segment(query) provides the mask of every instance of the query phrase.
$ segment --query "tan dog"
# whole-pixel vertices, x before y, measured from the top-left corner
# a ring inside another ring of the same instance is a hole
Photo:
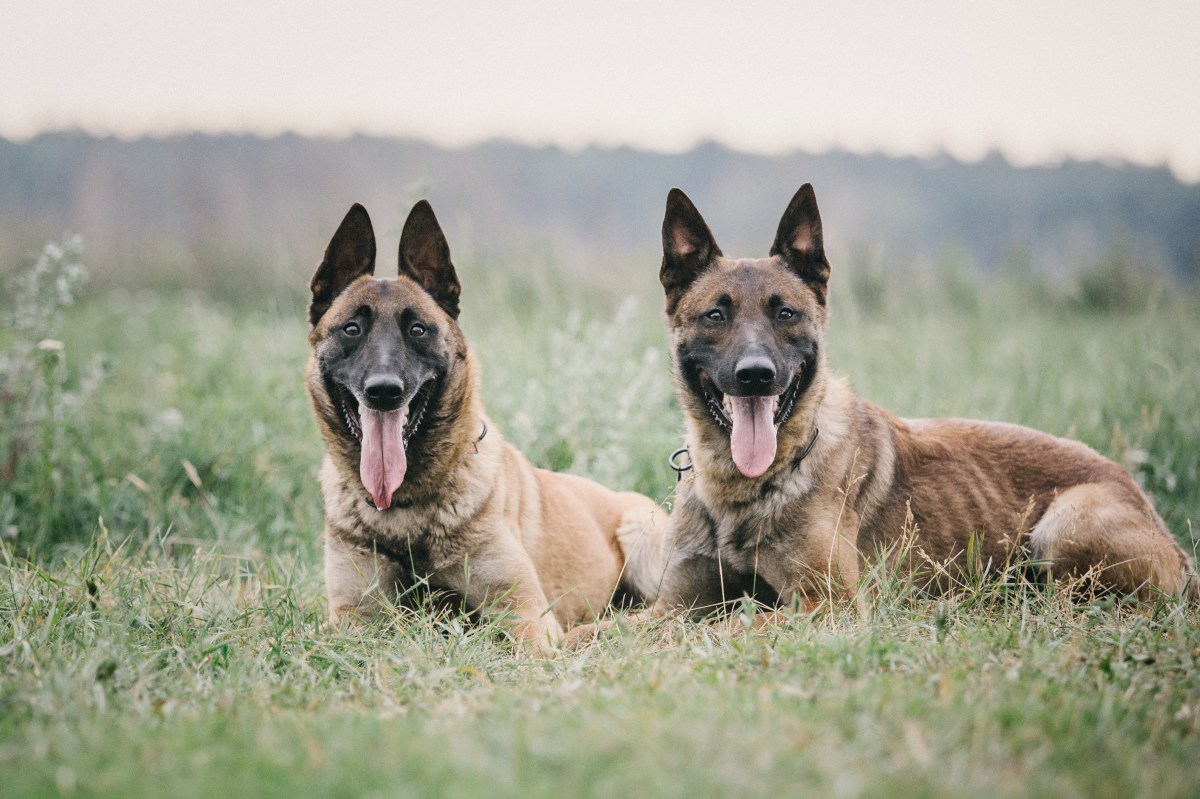
[[[654,611],[661,613],[680,608],[707,609],[750,591],[770,602],[805,604],[854,590],[864,562],[887,553],[930,588],[943,588],[964,576],[969,546],[976,562],[995,568],[1021,558],[1040,562],[1054,575],[1091,575],[1097,588],[1125,593],[1197,593],[1190,562],[1127,472],[1084,445],[1013,425],[961,420],[903,420],[855,395],[845,381],[828,376],[824,352],[830,267],[823,249],[821,221],[811,185],[798,190],[783,216],[768,259],[725,259],[695,205],[677,188],[669,194],[663,226],[664,256],[661,269],[679,400],[685,415],[694,478],[681,483],[669,530],[669,564]]]
[[[487,419],[478,393],[478,367],[458,325],[460,286],[444,235],[427,201],[413,207],[401,236],[398,277],[374,278],[375,240],[369,217],[360,205],[353,206],[332,239],[312,282],[310,353],[306,386],[328,451],[320,474],[325,506],[325,576],[331,618],[372,614],[381,599],[402,594],[419,580],[459,596],[469,609],[501,609],[515,615],[514,638],[537,651],[558,643],[566,626],[596,618],[619,589],[648,600],[656,589],[665,516],[651,500],[633,493],[616,493],[584,479],[533,468]]]

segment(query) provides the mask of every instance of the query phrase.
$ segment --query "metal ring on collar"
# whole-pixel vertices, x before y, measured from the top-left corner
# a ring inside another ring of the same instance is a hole
[[[683,473],[693,468],[693,463],[687,445],[674,451],[668,459],[668,464],[672,470],[676,471],[677,475],[677,480],[681,480]],[[686,465],[680,463],[679,459],[681,455],[687,455],[687,460]]]

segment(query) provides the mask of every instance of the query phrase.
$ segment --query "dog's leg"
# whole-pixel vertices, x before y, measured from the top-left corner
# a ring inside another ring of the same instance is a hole
[[[554,651],[564,636],[562,626],[549,608],[540,588],[533,591],[521,591],[518,583],[510,593],[504,605],[520,619],[510,630],[514,640],[522,647],[536,654],[545,655]]]
[[[665,616],[673,613],[684,612],[696,619],[702,619],[722,605],[726,599],[720,565],[716,559],[683,555],[677,552],[669,556],[658,596],[651,608],[651,614],[655,616]]]
[[[624,560],[621,576],[621,586],[640,600],[651,603],[656,599],[664,576],[667,553],[664,546],[669,519],[669,514],[655,503],[639,498],[639,502],[622,514],[616,533]]]
[[[512,614],[516,619],[507,630],[520,647],[538,654],[547,654],[553,651],[563,637],[563,628],[550,607],[532,561],[513,533],[499,530],[484,548],[472,554],[459,566],[439,572],[437,578],[464,597],[471,608],[493,613],[499,611]]]
[[[778,545],[764,547],[755,559],[755,571],[761,581],[776,589],[778,607],[791,608],[810,615],[819,608],[853,596],[860,578],[861,560],[857,547],[858,516],[851,508],[838,508],[825,525],[811,525],[800,549]],[[764,624],[775,623],[773,618],[763,620]],[[755,629],[764,625],[756,623]]]
[[[1115,483],[1091,483],[1075,486],[1062,492],[1051,504],[1030,533],[1030,548],[1033,559],[1048,561],[1054,576],[1088,577],[1099,590],[1146,596],[1158,593],[1175,596],[1194,589],[1190,561],[1161,524],[1151,508],[1134,493],[1133,487]]]
[[[382,602],[394,592],[399,568],[387,558],[347,544],[327,527],[325,533],[325,561],[324,566],[330,621],[335,623],[346,617],[356,617],[365,621],[370,620],[378,610]]]

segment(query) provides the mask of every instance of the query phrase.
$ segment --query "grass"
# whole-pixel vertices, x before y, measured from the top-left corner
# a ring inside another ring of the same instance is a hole
[[[706,796],[782,794],[942,796],[1187,797],[1200,791],[1200,611],[1168,602],[1133,608],[1109,602],[1073,605],[1056,593],[978,584],[941,599],[920,598],[881,575],[858,602],[751,636],[683,621],[637,627],[543,662],[516,655],[493,626],[471,626],[452,614],[394,612],[363,631],[325,629],[318,535],[321,512],[314,479],[321,449],[299,379],[307,349],[302,309],[264,299],[234,309],[199,296],[145,294],[86,295],[39,337],[62,344],[38,349],[15,324],[2,332],[5,472],[0,482],[0,796],[26,796]],[[976,416],[1017,422],[1078,438],[1130,466],[1188,550],[1200,511],[1200,313],[1195,296],[1144,291],[1133,306],[1082,302],[1009,282],[901,288],[876,280],[863,302],[850,269],[835,286],[829,363],[852,376],[860,393],[904,415]],[[463,322],[484,364],[487,404],[496,422],[534,461],[668,499],[674,478],[664,461],[680,438],[652,273],[635,300],[621,301],[622,284],[585,291],[529,272],[519,281],[467,265]]]
[[[1195,611],[1169,605],[1133,610],[1103,605],[1074,607],[1057,596],[1029,593],[1003,599],[981,588],[939,601],[885,598],[749,636],[682,622],[638,629],[546,662],[517,657],[490,628],[472,628],[453,617],[399,613],[361,632],[324,631],[318,567],[310,559],[281,555],[255,559],[206,551],[167,560],[101,538],[80,557],[48,571],[4,553],[2,604],[7,622],[0,724],[5,795],[202,796],[234,792],[250,795],[720,796],[802,790],[830,795],[1011,796],[1192,796],[1196,788],[1199,629]]]

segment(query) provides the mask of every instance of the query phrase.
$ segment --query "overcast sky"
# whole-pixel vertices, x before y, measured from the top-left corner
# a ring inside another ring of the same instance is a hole
[[[1171,166],[1183,179],[1200,180],[1200,3],[1194,0],[957,2],[709,2],[670,0],[604,3],[536,2],[380,2],[339,3],[118,0],[94,3],[0,0],[5,42],[0,51],[0,136],[20,139],[41,130],[71,127],[124,135],[192,130],[341,135],[353,132],[414,135],[453,145],[499,136],[574,147],[594,142],[679,151],[706,137],[749,151],[848,149],[903,154],[949,153],[970,160],[996,148],[1020,164],[1097,157]]]

